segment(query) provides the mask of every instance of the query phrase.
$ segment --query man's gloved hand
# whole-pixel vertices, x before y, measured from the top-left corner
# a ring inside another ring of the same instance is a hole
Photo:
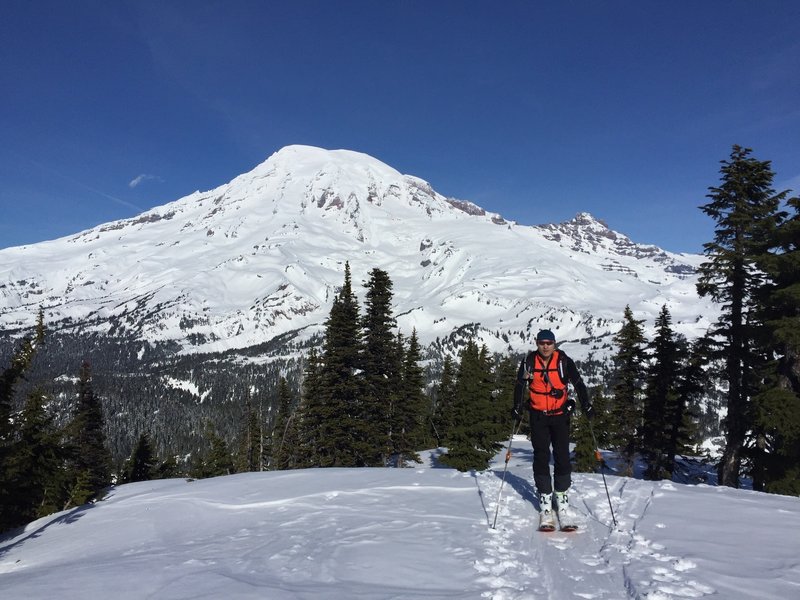
[[[575,412],[576,404],[574,400],[570,399],[565,402],[564,407],[565,412],[569,415],[571,415]]]
[[[592,420],[594,417],[595,413],[594,408],[592,404],[587,404],[587,405],[583,407],[583,412],[586,417],[588,420]]]

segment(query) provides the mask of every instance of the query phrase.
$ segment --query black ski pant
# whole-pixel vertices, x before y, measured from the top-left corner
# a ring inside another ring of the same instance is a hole
[[[553,492],[553,488],[558,492],[567,491],[571,484],[571,468],[569,447],[570,419],[569,415],[565,412],[559,415],[547,415],[539,411],[530,410],[530,424],[533,453],[533,469],[535,486],[539,494],[548,494]],[[551,445],[554,465],[553,481],[550,472]]]

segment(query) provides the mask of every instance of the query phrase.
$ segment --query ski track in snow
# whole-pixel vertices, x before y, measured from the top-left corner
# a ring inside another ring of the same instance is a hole
[[[586,599],[627,599],[668,600],[680,598],[697,598],[716,593],[714,588],[699,581],[694,575],[695,565],[691,560],[670,554],[667,549],[637,532],[638,524],[644,519],[656,493],[656,483],[650,489],[638,487],[631,491],[625,491],[629,480],[612,477],[608,478],[609,492],[617,523],[614,528],[605,490],[597,479],[574,474],[570,498],[578,517],[579,530],[569,533],[558,531],[547,533],[537,531],[538,509],[531,474],[523,478],[521,467],[507,472],[499,510],[496,530],[491,530],[485,544],[486,556],[476,562],[475,567],[480,574],[478,582],[489,588],[482,596],[492,600],[529,600],[533,598],[545,598],[549,600]],[[492,499],[487,508],[492,520],[502,482],[502,468],[495,468],[477,476],[485,497]],[[529,462],[531,453],[523,451]]]
[[[500,453],[485,472],[467,473],[438,468],[433,452],[426,466],[404,469],[315,469],[267,473],[247,473],[199,481],[169,480],[128,484],[114,489],[104,501],[34,521],[24,530],[0,540],[0,600],[42,600],[116,597],[120,600],[278,599],[395,600],[675,600],[713,596],[726,599],[782,600],[795,597],[800,585],[799,547],[794,533],[800,526],[799,500],[741,490],[606,477],[617,524],[614,528],[602,478],[595,474],[574,474],[570,496],[580,529],[574,533],[536,531],[538,516],[532,478],[530,442],[520,435],[515,441],[499,505],[505,451]],[[490,528],[497,509],[497,528]],[[687,527],[687,507],[693,511]],[[765,505],[775,514],[765,516]]]

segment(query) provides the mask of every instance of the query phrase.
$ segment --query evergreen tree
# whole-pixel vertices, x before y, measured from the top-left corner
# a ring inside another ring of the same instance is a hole
[[[366,291],[365,309],[361,322],[363,337],[361,361],[363,384],[363,394],[361,400],[361,421],[369,426],[362,441],[366,463],[372,466],[386,465],[389,454],[397,452],[398,441],[392,440],[393,413],[397,399],[396,385],[401,375],[402,354],[398,350],[393,330],[396,325],[391,306],[393,285],[387,273],[375,267],[371,272],[369,280],[365,283]]]
[[[678,393],[678,345],[671,327],[671,316],[665,304],[656,321],[656,334],[651,346],[651,363],[647,369],[641,447],[642,453],[647,463],[645,479],[671,479],[673,469],[675,448],[672,444],[670,423],[680,422],[682,418],[682,409]]]
[[[787,206],[795,212],[778,226],[773,233],[775,251],[761,255],[757,264],[769,277],[769,282],[758,291],[760,318],[766,326],[760,331],[759,344],[769,359],[761,370],[762,382],[761,389],[754,399],[756,444],[752,452],[754,461],[753,476],[753,487],[775,493],[800,495],[800,197],[789,198]]]
[[[606,449],[612,446],[612,440],[616,435],[613,429],[614,416],[611,411],[613,404],[613,398],[605,392],[605,386],[599,385],[590,389],[590,394],[592,398],[592,405],[594,409],[594,417],[592,421],[592,432],[594,433],[596,442],[600,449]]]
[[[239,438],[239,446],[237,454],[237,472],[247,472],[260,471],[262,464],[262,430],[259,415],[254,409],[252,405],[250,388],[246,392],[241,431]]]
[[[610,416],[607,410],[610,403],[609,399],[604,395],[602,386],[597,386],[589,390],[595,417],[591,424],[582,411],[577,414],[577,418],[573,418],[573,425],[572,438],[575,442],[574,461],[574,471],[579,472],[595,472],[601,467],[597,459],[597,451],[606,446],[609,440],[607,431],[609,426]],[[596,446],[595,441],[600,447]]]
[[[72,491],[71,502],[82,500],[81,504],[98,499],[102,496],[104,489],[110,485],[112,457],[106,443],[103,412],[100,400],[93,392],[90,364],[85,361],[81,366],[79,376],[77,405],[73,419],[68,428],[70,459],[70,478],[74,485],[80,484],[80,488],[87,491],[88,495]]]
[[[575,447],[573,461],[573,470],[576,472],[594,472],[598,466],[595,453],[597,449],[595,449],[588,420],[581,411],[580,413],[572,416],[572,432],[571,436],[575,443]]]
[[[125,480],[127,482],[132,482],[147,481],[156,478],[158,467],[158,462],[152,444],[150,437],[147,433],[142,433],[139,437],[130,457]]]
[[[611,432],[611,440],[618,450],[623,463],[623,475],[632,476],[636,451],[638,450],[638,440],[641,433],[642,409],[642,391],[643,386],[645,353],[644,348],[645,340],[640,321],[634,319],[630,306],[625,306],[623,328],[613,337],[618,350],[614,356],[613,395],[610,418]]]
[[[40,305],[37,315],[35,327],[34,339],[37,346],[41,346],[45,343],[46,333],[46,328],[44,318],[44,310]]]
[[[91,484],[91,475],[88,470],[85,470],[72,474],[73,476],[70,482],[65,508],[81,506],[90,501],[96,494]]]
[[[11,461],[14,451],[14,428],[12,419],[14,396],[16,386],[30,366],[36,351],[37,344],[26,337],[11,357],[11,365],[0,374],[0,531],[4,531],[19,524],[19,500],[14,492],[16,488],[13,479]]]
[[[481,348],[479,356],[481,365],[487,375],[486,384],[488,391],[488,406],[484,439],[489,440],[490,447],[497,447],[499,441],[506,441],[508,437],[508,430],[509,414],[508,407],[513,405],[513,390],[510,390],[510,395],[503,399],[501,395],[503,388],[509,395],[509,388],[500,386],[503,375],[500,368],[504,363],[507,368],[508,364],[498,360],[496,364],[493,357],[489,355],[488,347],[484,344]]]
[[[462,352],[456,385],[456,395],[457,401],[454,406],[452,427],[448,433],[448,451],[442,458],[443,462],[461,471],[486,469],[489,461],[500,447],[498,440],[503,438],[505,434],[500,434],[494,421],[495,411],[492,401],[492,375],[486,356],[485,348],[480,350],[475,342],[470,340]]]
[[[706,337],[699,338],[690,344],[683,337],[677,337],[678,355],[684,357],[678,365],[676,402],[671,413],[666,415],[665,425],[668,432],[667,445],[667,454],[672,455],[689,453],[694,451],[702,441],[698,422],[701,403],[705,400],[708,389],[709,372],[710,340]]]
[[[293,418],[292,397],[287,380],[282,376],[279,381],[278,400],[278,409],[271,438],[272,458],[270,462],[270,469],[281,470],[291,468],[293,447],[296,442],[293,438],[296,430],[291,427]]]
[[[513,419],[511,413],[514,401],[514,391],[519,363],[513,356],[506,356],[499,360],[495,368],[494,392],[495,420],[499,426],[508,432],[513,426]],[[527,431],[524,427],[526,419],[524,418],[519,431]]]
[[[210,450],[207,463],[209,472],[211,477],[227,475],[235,473],[235,467],[232,456],[227,443],[220,435],[213,431],[209,431]]]
[[[363,419],[367,411],[362,403],[363,391],[362,381],[359,375],[361,371],[360,351],[362,332],[360,326],[358,305],[352,289],[350,269],[348,262],[345,267],[345,283],[334,301],[326,326],[320,381],[313,403],[307,409],[315,412],[319,427],[315,432],[315,453],[321,467],[353,467],[372,466],[380,463],[380,454],[385,445],[381,439],[376,446],[368,441],[372,426]]]
[[[292,427],[295,428],[297,441],[292,447],[292,453],[289,459],[296,469],[321,465],[318,440],[322,426],[322,416],[317,404],[318,392],[321,385],[321,360],[316,349],[312,347],[306,360],[304,369],[300,401],[293,415]]]
[[[17,424],[17,433],[10,461],[10,483],[11,501],[6,508],[14,513],[12,525],[20,525],[50,513],[60,510],[63,502],[63,452],[61,446],[60,433],[55,425],[53,416],[48,413],[45,407],[46,397],[41,390],[35,389],[29,394]]]
[[[398,466],[403,466],[405,460],[421,461],[416,451],[421,448],[425,441],[426,420],[429,415],[427,399],[423,389],[425,384],[423,371],[419,364],[421,357],[421,350],[415,328],[413,329],[407,349],[403,354],[402,374],[393,416],[393,430],[392,434],[393,450],[397,456]]]
[[[437,447],[445,446],[449,444],[450,435],[455,421],[456,399],[456,369],[452,357],[445,355],[440,382],[435,388],[434,394],[431,423],[435,438]]]
[[[700,296],[709,296],[723,308],[715,333],[721,341],[720,352],[726,363],[725,378],[728,384],[725,446],[719,466],[719,483],[738,488],[742,461],[748,430],[754,425],[751,399],[758,385],[757,375],[763,357],[754,352],[757,323],[753,313],[754,299],[765,282],[764,273],[758,267],[758,258],[766,254],[774,238],[773,233],[780,220],[779,206],[788,192],[776,193],[772,188],[773,173],[769,161],[759,161],[749,156],[751,149],[734,146],[729,159],[721,162],[721,185],[709,188],[709,202],[700,208],[717,223],[714,241],[704,244],[704,253],[708,259],[700,268],[701,275],[697,288]]]
[[[204,435],[204,449],[194,456],[190,470],[190,475],[195,478],[207,478],[228,475],[235,472],[235,464],[227,443],[224,438],[220,436],[210,421],[206,423]]]
[[[160,461],[153,476],[154,479],[167,479],[181,476],[182,471],[178,464],[176,456],[173,454],[168,454],[164,459]]]

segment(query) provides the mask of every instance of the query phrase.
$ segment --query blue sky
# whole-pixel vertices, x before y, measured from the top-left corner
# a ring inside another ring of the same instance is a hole
[[[305,1],[71,1],[3,0],[0,11],[0,248],[51,239],[134,214],[194,192],[213,188],[250,169],[287,144],[305,144],[366,152],[403,172],[428,180],[439,193],[468,200],[525,224],[559,222],[586,210],[637,242],[656,244],[672,251],[700,252],[713,235],[713,222],[698,209],[734,144],[753,148],[755,158],[772,161],[776,189],[800,189],[800,2],[763,0],[645,1]]]

